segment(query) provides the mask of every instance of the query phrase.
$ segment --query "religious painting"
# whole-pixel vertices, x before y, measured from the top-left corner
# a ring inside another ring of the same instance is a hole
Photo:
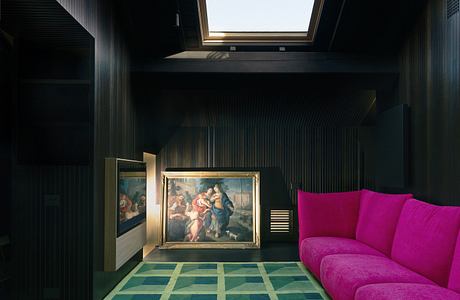
[[[224,172],[210,171],[204,172],[190,171],[188,172],[163,172],[163,247],[168,248],[256,248],[260,247],[259,228],[259,172]]]
[[[119,214],[118,215],[118,236],[119,236],[146,220],[146,168],[144,164],[126,164],[126,162],[119,162],[118,187],[119,200],[118,207]]]

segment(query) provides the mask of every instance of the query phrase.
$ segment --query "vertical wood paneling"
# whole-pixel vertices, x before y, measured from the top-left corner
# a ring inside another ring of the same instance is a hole
[[[10,48],[4,46],[0,48],[0,64],[2,67],[2,71],[0,71],[0,96],[2,108],[0,111],[0,169],[3,170],[0,174],[0,181],[3,182],[4,190],[4,210],[9,212],[11,208],[11,176],[11,126],[12,121],[11,104],[9,100],[11,96],[11,84],[12,52]],[[11,220],[11,214],[8,213],[0,222],[0,235],[5,235],[10,232]]]
[[[12,210],[16,212],[12,232],[13,251],[22,257],[15,260],[14,277],[18,279],[18,283],[13,283],[13,299],[43,299],[46,295],[45,289],[59,289],[59,299],[91,299],[91,282],[83,279],[92,271],[90,262],[91,234],[91,215],[92,207],[88,205],[91,198],[90,185],[91,175],[89,166],[17,166],[14,170],[14,198],[19,201],[12,201]],[[56,196],[60,197],[56,201],[48,199]]]
[[[262,227],[268,229],[269,208],[288,209],[295,207],[296,196],[296,187],[313,192],[326,192],[356,190],[360,188],[359,169],[359,126],[374,102],[375,94],[368,92],[328,96],[327,93],[311,95],[303,91],[266,90],[262,89],[239,90],[237,85],[232,91],[223,89],[162,91],[161,96],[157,101],[161,107],[162,103],[172,103],[186,112],[182,124],[160,150],[157,156],[158,172],[171,168],[176,169],[192,168],[239,169],[255,169],[261,171],[261,189]],[[269,232],[262,230],[262,240],[266,241],[272,238]],[[179,116],[178,110],[171,114],[165,109],[165,115],[172,119]],[[283,240],[294,240],[296,236],[283,236]]]
[[[67,10],[93,37],[96,37],[98,27],[97,22],[98,7],[97,5],[98,1],[88,0],[56,0],[59,4]]]
[[[86,57],[91,40],[88,34],[54,1],[44,0],[42,1],[17,1],[3,2],[7,16],[2,20],[8,25],[14,25],[8,21],[18,22],[22,32],[12,31],[15,35],[14,56],[14,73],[11,87],[13,91],[12,102],[14,108],[9,112],[13,115],[12,130],[13,134],[12,169],[12,223],[11,230],[12,264],[11,299],[90,299],[92,284],[91,280],[92,270],[92,171],[89,165],[89,148],[82,145],[80,149],[63,149],[56,138],[50,143],[44,142],[43,147],[53,148],[58,152],[81,153],[78,159],[56,162],[55,158],[41,160],[19,151],[21,140],[31,153],[40,153],[39,149],[27,141],[21,133],[33,129],[42,128],[34,133],[43,136],[53,136],[51,131],[63,125],[61,121],[73,124],[65,128],[82,127],[81,135],[90,140],[90,102],[94,98],[89,93],[92,76],[87,70],[90,59]],[[81,79],[80,83],[72,87],[74,94],[69,98],[61,81],[77,82]],[[72,52],[74,46],[81,51],[81,58],[70,55],[67,61],[57,54],[62,51],[61,56]],[[47,86],[48,92],[41,92],[24,83],[23,78],[35,83],[35,87]],[[64,103],[68,110],[59,111],[59,105],[46,105],[46,103]],[[74,32],[79,37],[72,41],[72,37],[61,39],[66,32],[71,36]],[[40,50],[45,52],[50,56],[43,57]],[[34,98],[40,104],[34,107]],[[37,47],[30,51],[31,44]],[[39,127],[44,123],[49,127]],[[54,36],[53,27],[58,33]],[[54,118],[57,113],[61,119]],[[28,31],[31,27],[36,31]]]
[[[277,191],[275,195],[261,194],[262,220],[269,219],[268,208],[290,208],[296,205],[291,201],[296,199],[296,190],[290,190],[291,183],[300,185],[305,191],[318,192],[336,192],[354,190],[359,188],[359,177],[358,148],[359,132],[358,128],[292,128],[284,126],[250,127],[235,124],[231,127],[214,127],[210,132],[208,128],[198,127],[180,127],[158,155],[159,163],[159,171],[163,171],[167,168],[205,168],[242,169],[269,169],[276,170],[275,174],[281,173],[281,185],[269,189]],[[211,131],[215,130],[214,148],[215,164],[207,165],[207,156],[212,154],[207,151],[206,144]],[[265,178],[265,182],[273,182],[274,178]],[[288,197],[275,198],[287,193]],[[264,185],[264,177],[262,176],[260,185]]]
[[[411,182],[410,191],[420,198],[445,204],[460,204],[460,160],[457,154],[460,149],[460,99],[459,95],[460,85],[459,71],[460,67],[459,57],[460,53],[460,18],[458,12],[448,19],[446,13],[446,0],[431,0],[412,31],[400,53],[400,66],[401,72],[399,93],[401,102],[409,104],[411,108]]]
[[[122,35],[123,30],[117,21],[114,7],[112,2],[103,0],[96,1],[88,0],[58,0],[61,5],[95,37],[95,87],[94,120],[95,149],[94,158],[94,248],[94,265],[96,270],[102,270],[103,254],[103,213],[104,157],[117,157],[142,160],[142,152],[137,149],[137,142],[136,115],[134,106],[131,100],[130,77],[130,66],[129,55],[125,39]]]
[[[130,79],[130,64],[128,50],[111,0],[57,0],[94,38],[94,71],[91,76],[94,81],[94,93],[92,97],[92,119],[94,146],[90,166],[19,166],[15,167],[14,203],[13,211],[18,211],[12,235],[16,238],[13,246],[20,250],[22,265],[15,265],[14,269],[17,273],[15,282],[17,294],[14,299],[45,299],[47,292],[51,297],[58,289],[59,293],[56,299],[100,299],[113,288],[129,269],[125,268],[122,272],[107,274],[103,273],[104,195],[104,157],[118,157],[142,160],[142,153],[137,148],[137,123],[134,105],[131,100]],[[61,206],[45,206],[43,197],[47,194],[58,194],[61,198]]]

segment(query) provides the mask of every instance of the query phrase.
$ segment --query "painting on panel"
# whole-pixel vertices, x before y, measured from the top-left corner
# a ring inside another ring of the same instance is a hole
[[[146,217],[146,168],[144,164],[137,164],[124,161],[120,161],[118,165],[119,172],[118,173],[118,194],[119,198],[118,207],[118,236],[119,236],[145,221]]]

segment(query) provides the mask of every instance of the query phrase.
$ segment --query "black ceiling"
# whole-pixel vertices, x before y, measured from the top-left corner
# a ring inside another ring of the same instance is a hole
[[[383,1],[349,0],[326,0],[314,45],[302,47],[288,47],[286,51],[314,51],[384,53],[394,54],[399,50],[401,42],[414,23],[416,19],[427,0],[393,0]],[[200,36],[198,22],[197,2],[193,0],[161,0],[157,1],[143,0],[133,0],[129,1],[117,0],[118,9],[128,37],[132,53],[136,59],[149,58],[158,58],[185,50],[228,50],[228,47],[201,47],[200,42]],[[277,48],[263,47],[238,47],[243,51],[271,51]],[[178,29],[175,25],[176,19],[176,12],[180,14],[181,25]]]
[[[20,0],[4,0],[0,2],[1,20],[0,25],[2,30],[15,39],[27,41],[29,45],[50,48],[66,48],[70,49],[83,48],[88,48],[91,44],[93,40],[92,36],[55,0]]]

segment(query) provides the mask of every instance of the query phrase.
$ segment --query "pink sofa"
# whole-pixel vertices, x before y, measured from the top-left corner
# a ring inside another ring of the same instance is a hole
[[[316,194],[298,191],[299,238],[299,251],[301,260],[321,283],[330,296],[335,300],[366,300],[370,299],[413,300],[429,299],[460,300],[460,207],[446,207],[433,205],[413,199],[411,194],[390,195],[364,190],[352,192],[323,194]]]

